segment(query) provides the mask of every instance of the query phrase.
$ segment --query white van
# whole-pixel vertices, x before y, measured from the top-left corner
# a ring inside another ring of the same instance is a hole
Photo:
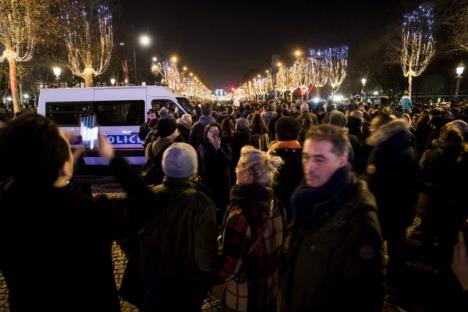
[[[80,116],[92,114],[97,115],[97,123],[115,149],[117,154],[126,158],[131,164],[140,165],[144,163],[144,154],[142,142],[138,138],[139,128],[141,124],[145,122],[146,112],[151,108],[157,109],[165,107],[184,113],[191,113],[193,109],[188,99],[173,93],[169,88],[158,86],[137,86],[133,87],[110,87],[88,88],[61,88],[41,89],[39,97],[38,113],[54,120],[62,131],[70,133],[78,138],[80,134]],[[93,153],[88,151],[84,156],[85,165],[104,165],[104,160]]]

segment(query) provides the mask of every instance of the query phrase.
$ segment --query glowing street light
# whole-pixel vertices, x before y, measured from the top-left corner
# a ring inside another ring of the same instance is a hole
[[[277,62],[276,66],[279,67],[281,67],[283,65],[282,62]]]
[[[157,61],[157,57],[153,57],[152,60],[152,61],[156,63]]]
[[[55,75],[57,80],[59,79],[62,72],[62,69],[59,67],[53,67],[53,70],[52,68],[54,75]]]
[[[462,78],[462,75],[464,71],[465,67],[464,68],[464,63],[461,61],[459,65],[456,68],[456,75],[457,73],[456,79],[455,96],[458,97],[459,93],[460,82]]]
[[[364,99],[365,96],[365,88],[367,81],[367,79],[366,78],[362,78],[361,80],[362,86],[361,95],[362,93]]]
[[[303,54],[304,53],[300,50],[298,49],[294,51],[294,56],[297,58],[301,57]]]
[[[144,35],[140,35],[139,40],[140,45],[144,47],[148,47],[151,43],[151,41],[152,41],[150,36],[146,34],[142,34]]]
[[[178,61],[178,57],[174,55],[174,56],[171,57],[171,62],[173,63],[177,63]]]
[[[184,65],[183,70],[185,73],[188,69],[188,67],[186,66],[185,67]]]

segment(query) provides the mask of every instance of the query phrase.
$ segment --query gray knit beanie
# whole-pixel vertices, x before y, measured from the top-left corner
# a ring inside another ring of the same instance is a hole
[[[163,155],[162,162],[162,169],[165,175],[170,178],[188,178],[192,177],[196,175],[198,170],[198,161],[197,154],[195,150],[191,145],[184,143],[173,143],[166,149]]]

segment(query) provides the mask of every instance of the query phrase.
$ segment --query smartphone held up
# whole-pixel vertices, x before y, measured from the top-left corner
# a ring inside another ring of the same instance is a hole
[[[90,149],[93,150],[98,148],[99,140],[99,130],[96,121],[96,115],[83,115],[80,119],[80,133],[82,140],[82,142],[86,149]]]

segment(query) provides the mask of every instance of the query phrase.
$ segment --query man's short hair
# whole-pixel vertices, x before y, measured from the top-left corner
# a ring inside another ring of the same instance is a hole
[[[202,104],[201,105],[201,111],[202,115],[208,116],[211,115],[212,111],[212,107],[211,103],[204,103]]]
[[[325,124],[321,124],[312,127],[307,134],[306,139],[317,141],[326,141],[332,143],[332,152],[339,157],[342,156],[349,151],[349,147],[350,145],[348,136],[345,129],[333,125]]]

